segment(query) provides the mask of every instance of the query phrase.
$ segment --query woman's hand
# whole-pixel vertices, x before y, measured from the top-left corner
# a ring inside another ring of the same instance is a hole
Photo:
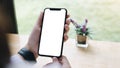
[[[32,52],[34,55],[36,59],[38,56],[37,51],[38,51],[39,37],[41,30],[41,26],[43,14],[43,13],[42,11],[38,19],[38,20],[33,29],[30,36],[29,37],[27,44],[25,47],[26,48]],[[69,15],[67,15],[67,17],[65,27],[64,40],[65,42],[68,38],[67,32],[69,31],[69,28],[70,20],[68,19]]]

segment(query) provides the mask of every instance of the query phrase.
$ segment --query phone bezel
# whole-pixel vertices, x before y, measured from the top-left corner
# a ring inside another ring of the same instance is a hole
[[[38,50],[38,54],[39,56],[52,57],[61,57],[63,52],[64,37],[65,29],[64,27],[63,32],[63,34],[61,47],[61,51],[59,56],[49,55],[47,55],[39,54],[40,43],[42,31],[43,23],[45,12],[46,9],[49,9],[54,11],[58,11],[62,9],[64,9],[66,12],[65,13],[64,26],[65,27],[66,20],[67,14],[67,10],[64,8],[45,8],[43,14],[42,22],[40,28],[41,26],[41,30],[39,39]]]

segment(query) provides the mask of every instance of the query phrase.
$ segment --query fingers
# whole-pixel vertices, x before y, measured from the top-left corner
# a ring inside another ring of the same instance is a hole
[[[68,14],[67,17],[68,18],[71,16]]]
[[[69,29],[69,25],[65,24],[65,33],[68,33]]]
[[[64,35],[64,42],[68,40],[68,36],[66,32]]]
[[[70,19],[67,19],[66,21],[65,28],[64,39],[64,41],[68,40],[68,35],[67,34],[69,30]]]
[[[66,24],[69,25],[70,23],[70,19],[68,17],[66,20]]]

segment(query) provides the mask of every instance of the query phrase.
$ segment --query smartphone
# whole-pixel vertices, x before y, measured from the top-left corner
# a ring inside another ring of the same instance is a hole
[[[39,44],[39,48],[38,51],[40,56],[55,57],[60,57],[62,54],[63,47],[64,37],[64,33],[65,29],[64,26],[66,21],[67,11],[65,8],[45,8],[44,10],[42,22],[41,29]]]

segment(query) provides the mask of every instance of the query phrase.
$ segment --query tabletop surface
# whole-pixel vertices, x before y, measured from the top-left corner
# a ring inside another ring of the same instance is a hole
[[[120,43],[116,42],[110,42],[102,41],[88,40],[88,46],[89,44],[88,48],[81,48],[76,46],[76,44],[75,39],[67,39],[69,40],[64,43],[63,54],[64,55],[67,57],[70,63],[72,68],[120,68]],[[20,48],[19,44],[20,45],[25,45],[26,41],[27,43],[28,36],[19,36],[19,37],[15,35],[10,35],[10,46],[12,54],[15,53],[13,54],[17,53],[17,52]],[[37,61],[39,62],[35,65],[40,68],[44,65],[49,62],[51,62],[51,58],[45,57],[38,57]],[[19,41],[21,42],[18,42]]]

